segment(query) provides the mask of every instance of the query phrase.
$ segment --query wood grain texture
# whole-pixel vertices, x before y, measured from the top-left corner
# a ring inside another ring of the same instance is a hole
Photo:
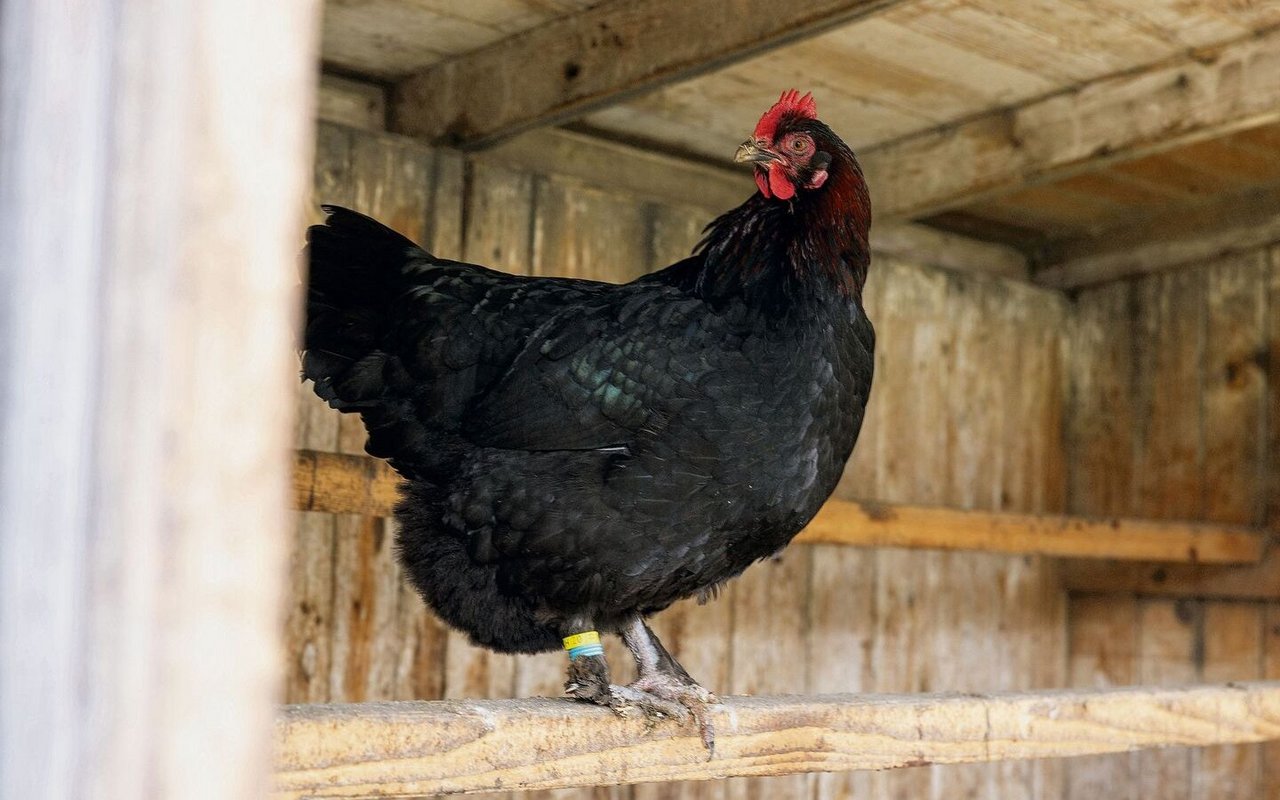
[[[733,697],[712,713],[718,733],[717,752],[710,761],[692,729],[669,724],[648,728],[643,721],[619,718],[605,710],[561,700],[484,701],[287,707],[277,729],[278,757],[275,797],[389,797],[520,788],[542,788],[647,781],[899,767],[919,763],[959,763],[1021,758],[1041,758],[1130,751],[1151,747],[1263,741],[1280,737],[1280,684],[1260,682],[1175,689],[1126,689],[971,695]]]
[[[0,536],[0,796],[53,798],[255,798],[267,789],[272,710],[280,678],[280,591],[286,569],[288,450],[293,429],[290,351],[295,322],[293,254],[310,156],[314,3],[292,0],[261,7],[242,1],[152,3],[112,0],[108,2],[6,3],[0,10],[0,321],[5,343],[0,360]]]
[[[395,85],[392,107],[392,129],[431,141],[474,147],[489,144],[535,126],[553,124],[659,86],[705,72],[893,6],[891,0],[806,0],[789,4],[786,14],[779,14],[770,2],[751,0],[727,7],[712,0],[663,0],[641,4],[614,0],[429,68]],[[489,93],[484,103],[474,102],[474,87],[492,84],[494,75],[504,75],[500,92]],[[508,69],[511,64],[524,65],[519,71]]]
[[[1280,120],[1280,83],[1273,79],[1280,66],[1280,30],[1273,30],[1201,53],[1096,80],[1048,97],[861,151],[860,158],[874,191],[873,200],[880,218],[916,217],[1059,179],[1108,163],[1132,159],[1193,141]]]
[[[1204,523],[1165,522],[1129,519],[1093,519],[1045,514],[974,511],[947,508],[832,499],[797,539],[797,543],[949,550],[974,550],[1015,554],[1034,553],[1077,558],[1210,563],[1249,563],[1261,560],[1266,537],[1247,527]],[[295,455],[294,502],[297,509],[390,516],[396,500],[397,477],[387,464],[364,457],[301,451]]]
[[[1115,595],[1093,595],[1072,599],[1067,652],[1069,685],[1083,689],[1095,689],[1136,683],[1138,679],[1137,639],[1138,607],[1134,598]],[[1073,762],[1067,772],[1064,789],[1064,800],[1096,800],[1099,796],[1121,800],[1138,800],[1138,758],[1132,754],[1120,757],[1093,757]]]

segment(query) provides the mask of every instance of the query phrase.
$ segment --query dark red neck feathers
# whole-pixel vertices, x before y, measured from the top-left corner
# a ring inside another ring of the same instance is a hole
[[[711,223],[699,248],[705,259],[696,287],[705,296],[714,297],[740,293],[754,296],[761,305],[785,306],[803,296],[835,294],[860,301],[870,262],[868,239],[871,211],[868,189],[853,152],[833,136],[820,144],[832,155],[828,178],[820,188],[801,191],[787,201],[755,194],[744,203]]]

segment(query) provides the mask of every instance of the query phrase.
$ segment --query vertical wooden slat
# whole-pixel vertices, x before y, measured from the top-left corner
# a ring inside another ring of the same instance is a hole
[[[1268,680],[1280,680],[1280,603],[1271,602],[1267,606],[1265,612],[1263,640],[1263,677]],[[1259,800],[1280,800],[1280,741],[1262,745],[1261,791]]]
[[[1202,630],[1201,620],[1202,608],[1200,603],[1190,600],[1151,600],[1139,600],[1138,610],[1139,664],[1137,678],[1144,685],[1180,685],[1194,682],[1197,676],[1195,662],[1198,636]],[[1186,748],[1170,748],[1165,750],[1141,752],[1138,756],[1139,796],[1184,800],[1190,796],[1191,776],[1191,751]]]
[[[291,703],[329,701],[332,643],[334,515],[314,512],[301,512],[297,516],[291,555],[286,608],[285,636],[286,666],[285,701]],[[323,216],[319,206],[323,203],[351,205],[350,170],[352,135],[347,128],[322,122],[317,127],[316,149],[309,217],[311,223],[319,222]],[[297,421],[295,428],[296,446],[322,451],[337,451],[339,415],[316,396],[309,383],[298,382]]]
[[[1205,604],[1203,634],[1203,663],[1197,678],[1208,683],[1238,680],[1252,680],[1259,677],[1262,664],[1262,607],[1256,603],[1211,602]],[[1257,745],[1219,745],[1192,751],[1192,776],[1190,797],[1194,800],[1255,800],[1259,791],[1260,753]]]
[[[803,656],[808,635],[806,607],[809,599],[809,548],[788,548],[777,557],[757,563],[729,585],[725,601],[732,604],[733,624],[730,647],[731,676],[728,691],[733,694],[805,693],[807,676]],[[809,774],[768,778],[738,778],[730,780],[727,796],[736,800],[808,796],[813,778]]]
[[[1075,688],[1131,685],[1138,682],[1137,663],[1138,605],[1132,597],[1102,595],[1074,597],[1071,606],[1069,632],[1069,682]],[[1087,757],[1073,760],[1066,773],[1064,796],[1069,800],[1096,800],[1102,796],[1112,800],[1141,800],[1137,788],[1137,758],[1135,753],[1115,756]]]
[[[1133,283],[1123,282],[1088,290],[1078,298],[1073,316],[1069,364],[1071,408],[1068,420],[1068,510],[1073,513],[1120,515],[1132,513],[1135,410],[1131,395],[1134,371],[1135,301]]]
[[[0,318],[6,345],[0,364],[0,616],[6,646],[0,669],[0,794],[6,797],[251,798],[266,791],[273,703],[279,691],[279,593],[286,543],[287,448],[290,431],[293,264],[309,150],[314,3],[303,0],[261,6],[244,2],[5,3],[0,9]]]
[[[893,416],[880,447],[880,487],[886,500],[914,498],[924,502],[938,502],[943,486],[939,465],[945,445],[945,428],[931,423],[930,413],[938,413],[940,400],[918,376],[931,373],[937,364],[943,342],[936,319],[944,286],[942,276],[882,257],[875,266],[885,287],[876,321],[878,326],[876,391],[889,406],[884,413]],[[924,691],[944,688],[935,683],[930,616],[942,577],[938,554],[893,550],[876,551],[877,611],[873,655],[876,665],[877,691]],[[922,768],[872,775],[873,786],[878,796],[915,800],[930,796],[931,770]]]
[[[1267,268],[1266,254],[1261,251],[1224,260],[1207,268],[1207,336],[1205,349],[1204,402],[1205,475],[1202,488],[1206,519],[1252,525],[1265,521],[1265,443]]]
[[[646,226],[641,205],[630,199],[598,190],[568,179],[553,177],[538,182],[537,212],[535,229],[533,274],[586,278],[617,283],[629,281],[645,273],[648,267]]]
[[[1140,322],[1135,350],[1138,380],[1136,401],[1138,442],[1135,470],[1135,513],[1148,518],[1199,519],[1204,509],[1201,486],[1204,457],[1203,400],[1202,390],[1206,328],[1205,271],[1185,270],[1144,280],[1138,286]]]

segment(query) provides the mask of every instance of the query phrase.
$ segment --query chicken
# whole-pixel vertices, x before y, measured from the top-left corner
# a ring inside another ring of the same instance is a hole
[[[705,704],[717,701],[674,660],[644,621],[682,597],[711,597],[720,585],[789,544],[832,492],[857,438],[872,381],[874,333],[860,300],[869,264],[870,197],[853,152],[817,116],[812,96],[790,91],[768,110],[734,159],[752,166],[759,192],[711,223],[693,256],[627,284],[514,275],[435,257],[370,218],[336,207],[308,233],[309,284],[303,370],[318,395],[339,411],[360,414],[368,432],[367,450],[403,475],[398,554],[407,574],[432,610],[478,645],[502,652],[532,653],[564,647],[570,651],[568,695],[620,710],[699,720],[710,747]],[[637,661],[639,679],[627,687],[612,684],[597,632],[619,634]]]

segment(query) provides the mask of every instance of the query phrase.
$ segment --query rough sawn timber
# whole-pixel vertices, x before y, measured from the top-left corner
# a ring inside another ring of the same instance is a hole
[[[710,714],[717,733],[716,753],[709,758],[692,726],[619,717],[605,709],[554,699],[287,706],[278,724],[276,799],[400,797],[490,791],[893,768],[908,766],[1065,757],[1163,747],[1259,742],[1280,739],[1280,681],[1158,689],[1144,688],[959,695],[856,695],[729,697]]]
[[[961,510],[949,508],[836,500],[830,500],[796,541],[802,543],[1041,554],[1065,557],[1214,564],[1254,564],[1263,558],[1266,537],[1244,526],[1168,521],[1094,519],[1054,515]],[[301,450],[295,454],[294,495],[297,510],[390,516],[397,498],[395,473],[386,464],[368,458]]]
[[[971,119],[861,151],[859,156],[873,191],[877,219],[916,218],[1084,172],[1280,119],[1280,28],[1170,61],[1093,81],[1011,108],[994,110]]]
[[[614,0],[430,67],[396,85],[390,114],[394,131],[436,142],[468,147],[484,146],[533,127],[557,123],[658,87],[716,69],[897,5],[901,0],[793,0],[783,11],[771,0],[741,0],[730,5],[716,0],[653,0],[643,3]],[[490,89],[477,95],[477,86]]]

